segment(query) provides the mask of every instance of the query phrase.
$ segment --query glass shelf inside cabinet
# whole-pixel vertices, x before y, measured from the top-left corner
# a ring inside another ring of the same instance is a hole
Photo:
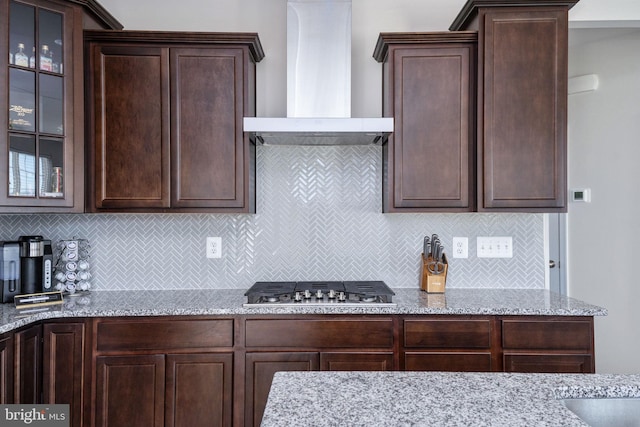
[[[63,14],[34,5],[10,0],[9,16],[9,107],[8,137],[9,143],[8,196],[15,197],[64,198],[63,180],[64,174],[65,134],[65,95]]]

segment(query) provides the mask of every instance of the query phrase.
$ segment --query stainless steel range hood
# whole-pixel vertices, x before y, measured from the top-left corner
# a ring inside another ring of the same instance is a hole
[[[265,144],[282,145],[357,145],[381,143],[393,130],[393,118],[351,118],[351,0],[287,0],[287,118],[244,117],[244,131],[253,134],[257,141]]]

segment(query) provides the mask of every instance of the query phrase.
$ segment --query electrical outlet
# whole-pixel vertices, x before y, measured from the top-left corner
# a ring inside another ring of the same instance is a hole
[[[468,237],[453,237],[453,241],[452,245],[453,251],[453,255],[452,253],[453,258],[468,258]]]
[[[221,237],[206,237],[206,258],[221,258],[222,253],[221,242]]]
[[[491,237],[477,237],[477,258],[513,258],[512,236],[493,236]]]

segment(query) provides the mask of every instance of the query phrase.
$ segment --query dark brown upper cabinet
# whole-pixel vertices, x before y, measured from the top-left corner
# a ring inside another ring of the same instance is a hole
[[[39,0],[0,0],[0,31],[3,36],[0,46],[0,107],[0,213],[25,213],[32,212],[51,213],[84,212],[84,103],[82,33],[85,28],[121,29],[121,25],[94,0],[57,1]]]
[[[88,99],[87,212],[255,212],[255,147],[242,130],[242,117],[255,115],[255,64],[265,56],[256,33],[189,33],[126,31],[87,31],[85,35],[85,52],[88,63],[86,76]]]
[[[478,75],[477,180],[477,210],[485,211],[567,212],[567,102],[568,10],[577,0],[550,0],[542,3],[532,0],[514,0],[498,2],[494,0],[469,0],[451,26],[451,30],[474,30],[478,32]]]
[[[395,130],[383,147],[383,212],[461,212],[474,210],[475,194],[474,166],[475,162],[475,79],[477,34],[473,32],[444,32],[440,33],[380,33],[374,54],[375,59],[383,64],[383,117],[394,117]]]

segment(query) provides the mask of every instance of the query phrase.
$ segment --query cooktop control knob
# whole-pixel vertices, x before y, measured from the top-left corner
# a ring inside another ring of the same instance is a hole
[[[296,291],[294,295],[294,301],[299,302],[302,300],[302,294],[298,291]]]
[[[304,298],[306,299],[310,299],[312,295],[310,290],[304,290]]]
[[[330,289],[328,293],[328,298],[331,299],[335,299],[336,297],[336,291],[334,289]]]
[[[322,290],[318,289],[316,292],[316,298],[319,299],[323,299],[323,294]]]
[[[345,292],[341,292],[343,291],[339,292],[338,296],[338,300],[341,301],[346,301],[346,296]]]

